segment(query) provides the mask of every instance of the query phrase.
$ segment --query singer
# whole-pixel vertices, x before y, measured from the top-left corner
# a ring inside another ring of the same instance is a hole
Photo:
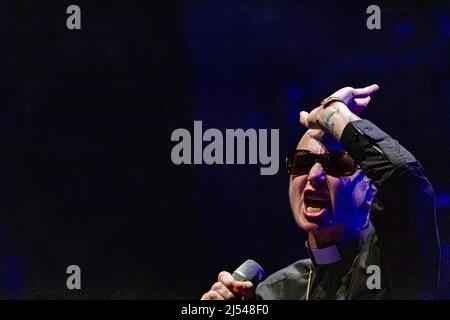
[[[359,117],[379,87],[375,84],[364,88],[345,87],[335,92],[309,113],[302,111],[300,115],[300,123],[309,129],[300,140],[294,153],[285,163],[290,174],[289,195],[293,215],[298,226],[309,234],[305,244],[310,258],[301,260],[271,275],[257,286],[249,281],[236,281],[229,272],[221,272],[210,290],[203,295],[202,299],[405,299],[437,299],[439,271],[439,244],[435,213],[434,192],[418,160],[395,140],[372,123]]]

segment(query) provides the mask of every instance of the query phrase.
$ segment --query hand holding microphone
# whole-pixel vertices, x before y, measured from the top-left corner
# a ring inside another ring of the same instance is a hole
[[[249,259],[240,266],[231,274],[225,271],[219,272],[218,281],[214,283],[210,290],[202,296],[201,300],[226,300],[249,299],[255,298],[255,290],[258,283],[262,278],[264,274],[263,268],[259,264],[254,261]]]

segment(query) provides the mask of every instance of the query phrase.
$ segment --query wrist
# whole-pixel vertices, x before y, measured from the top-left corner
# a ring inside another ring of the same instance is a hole
[[[359,117],[352,113],[346,105],[342,102],[338,101],[334,101],[327,106],[322,110],[320,118],[320,122],[322,127],[325,131],[339,139],[345,127],[349,122],[360,119]]]

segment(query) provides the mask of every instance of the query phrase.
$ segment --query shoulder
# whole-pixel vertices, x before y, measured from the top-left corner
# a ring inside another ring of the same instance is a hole
[[[274,273],[258,285],[256,292],[258,298],[271,300],[280,299],[302,299],[303,296],[306,289],[310,267],[312,263],[310,259],[304,259],[295,262],[292,264]]]

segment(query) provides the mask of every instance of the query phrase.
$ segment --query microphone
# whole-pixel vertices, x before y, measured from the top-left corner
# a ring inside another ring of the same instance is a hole
[[[253,283],[255,285],[259,283],[260,282],[264,275],[264,271],[262,267],[256,262],[254,260],[248,259],[242,264],[232,273],[232,277],[237,281],[249,281]]]

